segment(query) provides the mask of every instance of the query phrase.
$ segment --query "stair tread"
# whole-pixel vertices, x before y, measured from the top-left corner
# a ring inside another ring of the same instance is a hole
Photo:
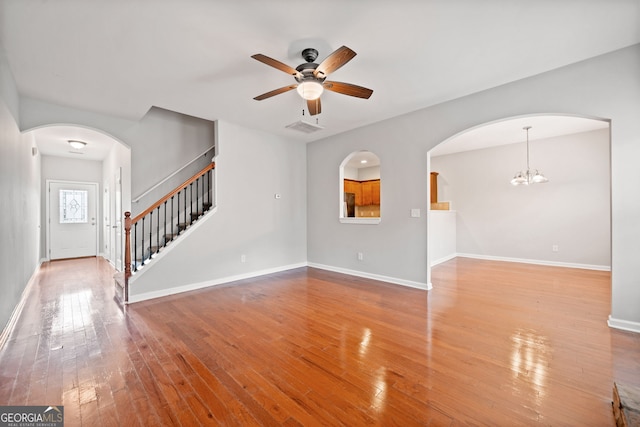
[[[613,396],[614,400],[613,405],[614,416],[616,421],[616,425],[623,427],[640,425],[640,388],[624,384],[614,383]]]

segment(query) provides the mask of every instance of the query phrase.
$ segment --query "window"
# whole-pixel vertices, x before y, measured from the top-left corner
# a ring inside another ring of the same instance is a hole
[[[88,203],[88,191],[84,190],[67,190],[61,189],[59,192],[60,201],[59,206],[60,210],[59,221],[62,224],[77,223],[88,223],[88,211],[87,207]]]

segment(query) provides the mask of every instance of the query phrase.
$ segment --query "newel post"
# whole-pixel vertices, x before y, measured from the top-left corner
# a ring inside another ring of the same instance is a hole
[[[124,256],[125,268],[125,282],[128,286],[128,281],[131,274],[131,245],[130,236],[132,223],[131,216],[131,212],[127,211],[125,214],[124,226],[125,230],[125,252]]]

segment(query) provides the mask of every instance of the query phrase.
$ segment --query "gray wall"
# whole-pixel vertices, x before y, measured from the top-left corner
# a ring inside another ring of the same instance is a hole
[[[609,129],[595,131],[530,142],[531,167],[539,169],[550,179],[550,183],[514,187],[508,182],[517,171],[526,168],[526,149],[524,143],[513,144],[435,157],[431,157],[431,170],[438,172],[438,200],[451,202],[451,208],[457,210],[457,252],[474,256],[486,256],[569,264],[580,264],[597,268],[610,268],[610,194]],[[552,245],[558,245],[559,252],[552,252]]]
[[[24,130],[56,124],[63,124],[87,126],[111,136],[131,149],[131,171],[126,173],[130,181],[123,181],[123,186],[133,199],[160,181],[198,156],[215,143],[215,122],[192,117],[158,108],[151,108],[146,115],[137,122],[61,106],[29,98],[21,98],[21,129]],[[168,184],[169,188],[161,188],[144,198],[140,203],[124,207],[131,209],[133,216],[141,212],[168,191],[192,175],[196,171],[190,169],[177,176]],[[210,153],[207,158],[202,157],[192,168],[198,168],[209,162],[211,158]]]
[[[132,204],[132,212],[134,216],[142,211],[211,162],[213,151],[209,152],[202,156],[197,157],[215,144],[215,122],[193,117],[154,107],[137,124],[123,132],[122,138],[131,148],[131,163],[136,166],[132,169],[132,200],[136,199],[147,190],[196,158],[198,159],[180,173],[167,181],[161,186],[151,192],[139,201]]]
[[[218,122],[219,154],[216,159],[217,211],[206,219],[196,223],[199,229],[162,254],[161,262],[149,264],[140,275],[133,276],[130,287],[132,300],[165,294],[182,287],[203,284],[209,284],[230,278],[305,264],[306,260],[306,148],[303,143],[284,140],[280,137],[239,127],[225,122]],[[240,262],[243,253],[246,257],[246,262]],[[274,194],[279,194],[282,198],[276,199]]]
[[[0,292],[0,331],[5,327],[21,296],[31,276],[38,266],[39,259],[40,225],[40,155],[32,156],[32,149],[36,144],[30,137],[21,134],[18,125],[19,108],[17,91],[3,51],[0,50],[0,197],[3,211],[0,217]]]
[[[612,319],[629,322],[640,330],[640,229],[640,193],[636,188],[640,178],[640,169],[637,165],[640,152],[640,44],[631,47],[519,81],[308,144],[308,257],[311,262],[428,283],[429,279],[427,260],[427,218],[409,218],[410,208],[427,208],[427,153],[431,148],[454,135],[472,127],[504,118],[533,114],[573,114],[587,117],[611,119],[612,186]],[[341,224],[338,220],[338,166],[347,154],[356,150],[371,150],[381,158],[381,210],[382,222],[378,225]],[[364,261],[357,261],[355,254],[360,247],[369,247]]]

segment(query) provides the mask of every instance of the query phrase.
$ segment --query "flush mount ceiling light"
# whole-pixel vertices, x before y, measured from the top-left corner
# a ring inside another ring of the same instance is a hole
[[[532,170],[529,165],[529,129],[531,129],[531,126],[526,126],[522,128],[526,131],[527,166],[527,169],[524,171],[519,171],[510,182],[515,186],[522,185],[526,185],[538,183],[545,183],[549,181],[541,172],[536,169]]]
[[[84,149],[87,144],[86,142],[77,140],[68,140],[68,142],[71,146],[73,148],[79,150]]]

